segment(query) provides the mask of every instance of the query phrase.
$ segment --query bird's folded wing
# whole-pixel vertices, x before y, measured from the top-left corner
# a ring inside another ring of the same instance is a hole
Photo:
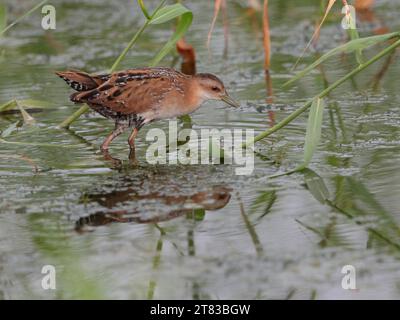
[[[75,102],[83,102],[94,105],[105,107],[113,111],[123,114],[136,114],[141,113],[153,108],[157,108],[163,100],[173,88],[173,84],[170,78],[164,77],[136,77],[131,74],[113,74],[110,79],[95,89],[85,92],[80,93],[74,97]]]

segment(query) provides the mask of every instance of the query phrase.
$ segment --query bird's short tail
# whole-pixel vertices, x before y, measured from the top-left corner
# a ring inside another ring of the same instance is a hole
[[[89,91],[94,89],[101,85],[109,79],[109,74],[101,75],[90,75],[84,72],[75,70],[68,70],[70,71],[57,72],[55,73],[65,81],[70,87],[78,92],[71,95],[71,101],[76,102],[81,102],[76,100],[76,97],[79,92]]]
[[[101,75],[90,75],[84,72],[75,70],[69,70],[71,71],[56,72],[57,75],[67,82],[70,87],[77,91],[86,91],[91,90],[96,88],[105,82],[111,77],[107,74]]]

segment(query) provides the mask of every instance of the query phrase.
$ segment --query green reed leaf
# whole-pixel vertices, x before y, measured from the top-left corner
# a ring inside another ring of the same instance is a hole
[[[5,111],[12,110],[19,110],[19,109],[18,105],[22,106],[26,108],[42,108],[40,109],[49,108],[55,105],[47,101],[42,100],[28,99],[19,100],[13,99],[1,105],[0,106],[0,113]]]
[[[33,125],[37,122],[36,121],[24,108],[21,104],[17,102],[17,104],[23,118],[24,124],[29,125]]]
[[[138,0],[138,3],[142,11],[142,12],[147,19],[150,20],[151,18],[151,16],[149,14],[147,9],[144,4],[143,0]]]
[[[21,16],[19,17],[6,27],[3,28],[2,29],[0,25],[0,35],[4,34],[7,31],[22,20],[26,17],[30,15],[35,11],[44,5],[49,0],[44,0],[41,2],[33,7]],[[1,16],[1,12],[0,14]],[[1,21],[1,17],[0,19]]]
[[[342,45],[331,50],[322,56],[313,63],[300,72],[282,86],[286,86],[298,80],[306,75],[311,71],[329,58],[336,55],[343,53],[351,53],[355,51],[360,51],[369,47],[388,40],[392,38],[400,36],[400,32],[391,33],[382,35],[368,37],[355,39],[348,42]]]
[[[298,169],[298,170],[306,168],[310,162],[320,140],[321,134],[323,116],[323,112],[325,103],[324,103],[323,99],[317,98],[313,100],[309,113],[305,140],[304,151],[304,156],[303,163]]]
[[[13,123],[1,132],[1,133],[0,137],[5,138],[12,134],[13,132],[18,130],[19,126],[20,128],[22,124],[22,121],[20,120],[16,121],[18,122]]]
[[[3,112],[14,108],[17,107],[17,103],[15,99],[8,101],[1,105],[0,106],[0,112]]]
[[[363,50],[361,47],[360,49],[356,49],[355,54],[356,59],[358,63],[358,64],[362,64],[364,60],[363,55]],[[349,29],[348,32],[349,35],[351,40],[361,39],[359,37],[359,35],[358,30],[356,29]]]
[[[314,97],[317,98],[322,98],[326,96],[334,90],[350,79],[357,75],[363,71],[374,63],[378,61],[383,57],[395,51],[400,45],[400,39],[399,39],[384,49],[367,61],[361,65],[355,68],[344,76],[337,80]],[[254,145],[257,142],[271,135],[286,126],[290,123],[300,115],[306,111],[311,107],[313,100],[309,100],[305,105],[298,109],[293,112],[274,126],[262,132],[255,137],[248,140],[242,144],[243,148]],[[400,35],[399,31],[396,35]]]
[[[304,181],[306,185],[307,188],[317,201],[318,201],[323,204],[328,200],[330,196],[329,193],[328,189],[322,177],[312,170],[307,168],[305,168],[302,172],[304,176]]]
[[[261,210],[262,214],[261,215],[258,219],[262,218],[270,212],[270,210],[277,199],[276,191],[274,190],[270,190],[268,191],[264,191],[260,192],[258,196],[255,200],[251,206],[250,213],[251,214],[255,213],[257,211]]]
[[[192,12],[181,4],[178,3],[173,5],[168,5],[162,8],[154,14],[151,18],[150,24],[161,24],[188,13]]]
[[[174,33],[168,41],[164,46],[157,54],[153,59],[150,65],[154,66],[158,64],[175,46],[176,42],[184,35],[189,28],[192,22],[193,18],[193,13],[188,9],[180,4],[176,4],[171,6],[167,6],[159,10],[151,20],[149,24],[158,24],[163,23],[175,18],[180,17],[178,24]]]
[[[355,9],[348,6],[344,6],[342,9],[342,14],[345,14],[345,18],[347,19],[347,24],[348,22],[349,29],[347,29],[347,32],[351,40],[360,39],[359,34],[357,28],[355,15],[356,15]],[[362,49],[356,49],[355,55],[356,59],[359,64],[362,64],[364,59],[363,58]]]

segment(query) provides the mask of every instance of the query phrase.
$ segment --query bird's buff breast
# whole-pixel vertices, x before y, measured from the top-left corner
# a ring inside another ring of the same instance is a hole
[[[183,99],[178,103],[174,103],[153,108],[151,110],[144,112],[138,115],[149,121],[168,119],[173,118],[192,113],[200,107],[201,103],[190,103],[186,102],[186,104]]]

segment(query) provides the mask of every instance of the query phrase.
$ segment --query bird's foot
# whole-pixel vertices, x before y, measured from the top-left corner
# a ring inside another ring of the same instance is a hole
[[[111,162],[112,166],[116,169],[120,169],[122,166],[122,162],[120,159],[112,157],[108,151],[108,149],[100,148],[100,151],[102,155],[103,153],[104,160]]]

